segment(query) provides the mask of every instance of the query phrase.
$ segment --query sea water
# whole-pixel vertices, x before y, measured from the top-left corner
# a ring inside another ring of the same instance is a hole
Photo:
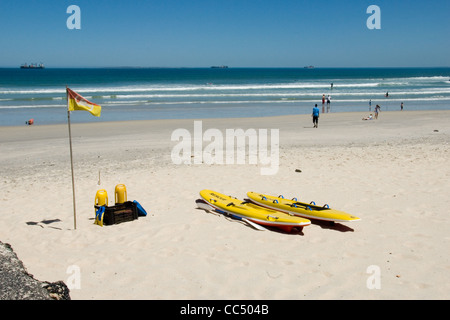
[[[316,103],[322,111],[322,96],[330,97],[330,106],[325,105],[323,111],[328,112],[373,111],[377,104],[381,106],[381,111],[398,111],[402,102],[405,110],[450,110],[450,68],[235,68],[152,68],[36,69],[2,68],[0,72],[0,126],[24,125],[27,120],[33,118],[36,124],[54,124],[67,122],[66,85],[92,102],[102,106],[102,115],[98,119],[87,112],[75,112],[71,117],[71,122],[86,122],[155,119],[186,119],[249,117],[302,114],[309,114]]]

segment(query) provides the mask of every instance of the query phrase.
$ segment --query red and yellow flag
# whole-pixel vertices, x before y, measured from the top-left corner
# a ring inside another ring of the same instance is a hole
[[[91,102],[86,99],[79,94],[68,88],[67,87],[68,111],[82,110],[90,112],[93,115],[99,117],[101,113],[101,106]]]

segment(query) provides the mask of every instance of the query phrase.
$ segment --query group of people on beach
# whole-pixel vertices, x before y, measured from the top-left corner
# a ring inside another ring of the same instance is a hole
[[[378,114],[380,111],[381,107],[378,105],[377,104],[374,110],[375,112],[375,119],[378,119]],[[374,119],[371,113],[368,117],[362,118],[362,120],[372,120]]]
[[[378,119],[378,114],[380,111],[381,107],[377,104],[374,110],[375,114],[375,119]],[[372,120],[373,118],[371,113],[369,116],[369,117],[364,118],[361,120]],[[371,111],[372,103],[371,98],[369,101],[369,111]],[[400,110],[403,111],[404,105],[404,104],[402,101],[400,105]],[[385,96],[386,98],[389,97],[389,92],[386,92]]]
[[[327,109],[327,114],[330,110],[331,100],[331,96],[329,95],[328,94],[326,98],[324,93],[323,95],[322,98],[322,113],[325,113],[325,103],[326,101]],[[314,128],[318,128],[318,121],[320,113],[320,109],[318,107],[316,103],[312,114]],[[333,83],[331,83],[331,89],[333,89]]]
[[[318,121],[320,113],[320,109],[319,109],[317,104],[315,104],[312,114],[314,128],[318,128]],[[322,113],[325,113],[325,103],[326,101],[327,108],[327,112],[331,111],[330,110],[331,100],[331,96],[329,95],[328,94],[326,98],[324,93],[323,95],[322,98]],[[331,83],[331,89],[333,89],[333,83]]]
[[[325,101],[327,105],[327,112],[329,112],[330,111],[331,97],[329,94],[326,98],[325,95],[326,94],[323,94],[322,99],[322,113],[326,112],[325,111],[324,107],[325,105]]]
[[[313,125],[314,128],[318,128],[318,122],[320,114],[320,109],[319,109],[317,104],[314,105],[312,113]],[[325,95],[324,93],[322,96],[322,113],[325,113],[325,101],[327,105],[327,112],[331,111],[330,110],[331,98],[329,94],[326,98]],[[377,104],[374,110],[375,116],[374,118],[372,114],[371,114],[367,117],[362,118],[362,120],[369,120],[378,119],[378,115],[381,110],[381,106]],[[371,98],[369,101],[369,111],[371,111],[372,103]],[[401,101],[400,110],[403,111],[404,105]],[[385,98],[389,97],[389,93],[387,92],[386,91]],[[331,85],[331,89],[333,89],[333,82]]]

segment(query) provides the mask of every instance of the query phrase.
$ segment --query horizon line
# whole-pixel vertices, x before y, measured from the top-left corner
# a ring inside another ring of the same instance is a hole
[[[241,66],[233,67],[227,66],[227,68],[217,68],[226,70],[227,69],[303,69],[307,70],[322,69],[394,69],[403,69],[418,68],[425,69],[427,68],[431,69],[436,68],[450,68],[450,66],[383,66],[372,67],[368,66],[350,67],[345,66],[337,67],[332,67],[326,66],[309,68],[309,66],[298,67],[262,67],[258,66],[254,67]],[[214,69],[213,66],[198,66],[196,67],[178,66],[114,66],[71,66],[57,66],[53,67],[45,67],[45,69]],[[15,67],[9,66],[0,66],[1,69],[20,69],[20,66]]]

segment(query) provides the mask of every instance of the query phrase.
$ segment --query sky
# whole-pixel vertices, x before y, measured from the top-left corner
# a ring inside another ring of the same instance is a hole
[[[231,67],[302,67],[308,65],[319,67],[431,67],[450,66],[450,0],[338,0],[149,0],[0,0],[0,67],[16,67],[24,63],[43,63],[48,67],[206,67],[214,65],[227,65]],[[367,22],[373,15],[366,11],[371,4],[380,7],[380,29],[368,29]],[[67,22],[73,15],[66,10],[71,4],[80,7],[80,29],[68,29]]]

